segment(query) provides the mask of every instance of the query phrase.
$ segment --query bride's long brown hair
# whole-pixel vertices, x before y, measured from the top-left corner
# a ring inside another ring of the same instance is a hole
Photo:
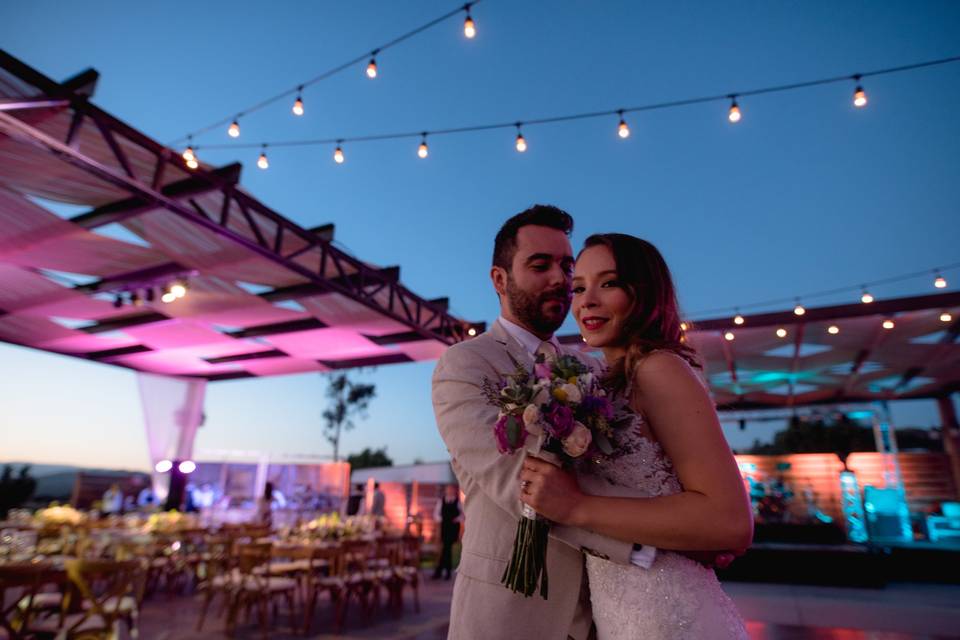
[[[624,326],[626,353],[624,357],[611,363],[605,380],[614,391],[622,393],[628,388],[629,379],[638,364],[653,351],[664,350],[677,354],[695,368],[703,369],[694,350],[685,343],[676,293],[670,271],[660,251],[651,242],[626,234],[609,233],[590,235],[580,253],[594,246],[606,246],[611,252],[615,262],[618,279],[632,300],[633,306]]]

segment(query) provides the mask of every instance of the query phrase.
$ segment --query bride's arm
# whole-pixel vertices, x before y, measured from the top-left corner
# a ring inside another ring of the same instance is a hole
[[[647,357],[636,370],[633,382],[635,404],[644,409],[648,424],[673,464],[684,490],[676,495],[647,498],[617,498],[585,495],[572,476],[532,458],[525,462],[521,478],[531,482],[521,498],[540,513],[555,521],[591,530],[621,540],[675,550],[705,550],[740,549],[749,546],[752,536],[752,518],[750,506],[736,462],[725,440],[712,403],[704,387],[686,362],[671,353],[658,352]]]

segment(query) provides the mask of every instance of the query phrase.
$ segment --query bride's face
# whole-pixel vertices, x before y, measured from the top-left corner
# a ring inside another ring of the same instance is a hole
[[[623,330],[633,306],[633,301],[629,291],[619,282],[614,256],[608,247],[600,245],[585,249],[576,263],[572,285],[573,298],[572,305],[575,318],[586,343],[592,347],[603,349],[610,357],[622,349]]]

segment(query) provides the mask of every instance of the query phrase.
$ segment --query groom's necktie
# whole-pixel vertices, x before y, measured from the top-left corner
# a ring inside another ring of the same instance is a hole
[[[558,353],[556,348],[551,341],[544,341],[536,348],[536,355],[543,355],[546,362],[555,362],[557,359]]]

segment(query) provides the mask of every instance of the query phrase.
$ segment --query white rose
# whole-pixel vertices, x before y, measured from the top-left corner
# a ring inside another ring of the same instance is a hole
[[[567,383],[561,386],[561,388],[565,394],[568,403],[577,404],[582,401],[582,395],[577,384]]]
[[[569,435],[562,441],[562,445],[565,452],[572,457],[576,458],[584,454],[592,441],[592,435],[589,429],[578,421]]]
[[[536,436],[543,433],[542,418],[541,412],[537,405],[533,404],[529,404],[525,409],[523,413],[523,420],[526,430],[532,435]]]

